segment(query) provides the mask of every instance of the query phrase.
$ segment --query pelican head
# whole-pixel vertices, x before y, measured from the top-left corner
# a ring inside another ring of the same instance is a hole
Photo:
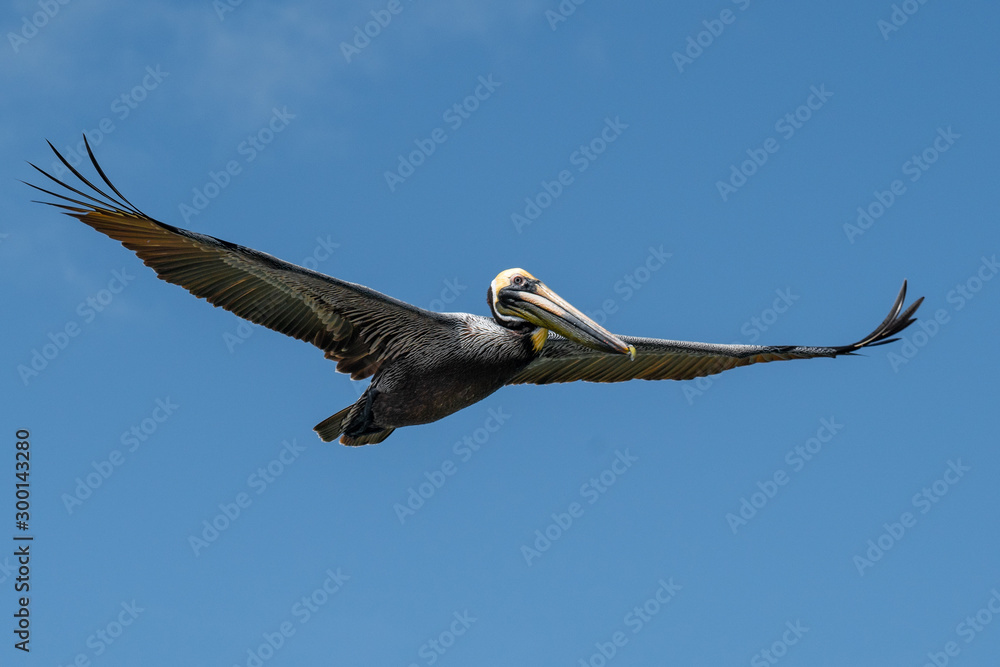
[[[540,328],[544,331],[551,330],[582,345],[605,352],[627,354],[634,360],[635,349],[602,327],[548,288],[545,284],[523,269],[515,268],[503,271],[492,281],[487,296],[490,307],[497,324],[513,330]],[[544,334],[536,339],[539,350],[545,339]]]

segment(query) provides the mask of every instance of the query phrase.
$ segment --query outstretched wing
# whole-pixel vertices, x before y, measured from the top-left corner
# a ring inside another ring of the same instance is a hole
[[[359,380],[373,374],[384,361],[400,355],[417,341],[444,335],[450,316],[421,309],[360,285],[340,280],[282,261],[262,252],[156,221],[131,204],[106,177],[87,143],[87,150],[96,172],[115,196],[99,189],[70,164],[50,143],[53,151],[80,182],[75,188],[32,164],[34,168],[64,189],[63,194],[27,184],[67,203],[43,202],[63,209],[65,213],[118,241],[134,252],[164,280],[184,287],[191,293],[248,320],[324,349],[327,358],[338,361],[337,369]]]
[[[718,373],[734,368],[751,364],[783,360],[850,355],[863,348],[885,344],[898,339],[892,337],[908,327],[914,320],[913,315],[923,300],[922,296],[903,311],[906,289],[905,281],[888,317],[870,334],[854,344],[835,347],[729,345],[699,343],[619,336],[625,342],[633,345],[636,350],[635,360],[630,362],[627,355],[605,353],[582,346],[554,334],[550,334],[540,356],[510,380],[508,384],[542,384],[582,380],[594,382],[617,382],[635,379],[656,380],[686,380]]]

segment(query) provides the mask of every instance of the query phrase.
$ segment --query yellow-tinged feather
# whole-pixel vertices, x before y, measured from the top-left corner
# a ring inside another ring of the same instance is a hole
[[[540,328],[530,335],[533,349],[536,353],[541,351],[547,339],[548,333],[548,329]]]

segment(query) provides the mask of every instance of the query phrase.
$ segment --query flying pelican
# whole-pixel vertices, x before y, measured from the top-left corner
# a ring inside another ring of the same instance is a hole
[[[359,400],[313,427],[322,440],[354,445],[381,443],[398,427],[433,422],[486,398],[506,384],[543,384],[574,381],[687,380],[754,363],[850,355],[863,348],[884,344],[911,324],[922,297],[903,310],[906,291],[905,280],[888,316],[872,333],[853,344],[833,347],[726,345],[619,336],[605,330],[522,268],[503,270],[490,284],[486,294],[492,318],[463,313],[440,313],[424,310],[365,287],[308,270],[255,250],[159,222],[132,205],[108,179],[87,143],[87,152],[96,171],[113,195],[92,184],[49,143],[61,162],[79,181],[77,189],[32,164],[31,166],[79,199],[27,184],[67,203],[45,202],[114,239],[136,253],[159,277],[243,318],[318,347],[354,380],[373,377]]]

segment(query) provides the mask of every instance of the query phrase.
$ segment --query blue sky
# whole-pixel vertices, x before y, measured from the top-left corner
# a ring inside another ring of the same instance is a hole
[[[31,442],[31,653],[13,648],[14,558],[1,556],[2,664],[92,665],[855,665],[994,664],[1000,649],[999,509],[994,335],[998,325],[997,7],[992,3],[765,3],[755,0],[632,4],[513,1],[83,3],[16,0],[3,9],[0,272],[5,287],[2,540],[14,536],[14,440],[26,428]],[[400,429],[382,444],[354,449],[320,442],[310,427],[356,399],[364,385],[340,376],[316,348],[248,324],[161,281],[120,245],[42,205],[18,179],[40,181],[25,161],[52,166],[45,138],[72,156],[85,131],[117,188],[154,218],[253,247],[428,308],[488,314],[484,291],[498,271],[522,266],[615,332],[685,340],[832,345],[854,342],[881,321],[904,278],[925,302],[904,341],[852,358],[754,366],[696,382],[512,387],[436,424]]]

